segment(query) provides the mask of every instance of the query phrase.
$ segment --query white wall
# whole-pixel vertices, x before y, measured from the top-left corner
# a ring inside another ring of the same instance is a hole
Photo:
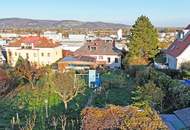
[[[120,68],[121,66],[121,56],[115,55],[89,55],[89,56],[97,58],[96,59],[96,61],[106,61],[106,65],[110,67],[111,68]],[[115,63],[115,58],[118,58],[118,63]],[[108,58],[110,58],[110,63],[108,62]]]
[[[0,36],[4,38],[5,38],[16,37],[14,38],[19,37],[19,35],[14,33],[0,33]]]
[[[182,63],[190,61],[190,46],[189,46],[181,53],[183,54],[181,54],[177,57],[176,58],[169,55],[166,55],[167,59],[168,67],[171,69],[180,69]]]
[[[177,68],[180,68],[182,63],[190,61],[190,46],[188,46],[183,52],[182,54],[177,57],[177,62],[178,60],[177,64]]]

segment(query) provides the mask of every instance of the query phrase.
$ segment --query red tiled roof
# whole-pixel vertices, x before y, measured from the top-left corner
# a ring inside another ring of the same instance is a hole
[[[5,71],[0,68],[0,81],[8,80],[8,77]]]
[[[170,55],[174,57],[178,57],[182,52],[183,54],[183,52],[190,44],[190,35],[188,35],[185,39],[181,40],[176,39],[178,40],[174,40],[176,41],[172,44],[171,44],[169,48],[167,49],[166,54]]]
[[[33,43],[34,47],[39,48],[53,48],[58,46],[61,45],[57,43],[52,41],[53,40],[50,40],[44,37],[34,36],[27,36],[29,37],[24,37],[20,39],[10,43],[8,46],[9,47],[20,47],[21,45],[21,43]]]

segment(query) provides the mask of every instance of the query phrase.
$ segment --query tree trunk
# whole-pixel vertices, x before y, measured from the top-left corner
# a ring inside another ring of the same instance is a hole
[[[61,124],[62,130],[65,130],[66,126],[67,119],[65,115],[62,115],[61,118]]]
[[[64,101],[65,111],[67,111],[68,106],[67,102]]]

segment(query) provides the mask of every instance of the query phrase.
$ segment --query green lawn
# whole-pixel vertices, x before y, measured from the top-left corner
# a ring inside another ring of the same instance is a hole
[[[117,105],[126,106],[130,104],[131,104],[131,93],[133,89],[134,83],[133,79],[129,78],[127,75],[127,73],[121,70],[116,70],[118,71],[108,71],[101,73],[102,85],[102,91],[96,94],[93,102],[93,106],[98,107],[105,107],[105,106],[110,104]]]

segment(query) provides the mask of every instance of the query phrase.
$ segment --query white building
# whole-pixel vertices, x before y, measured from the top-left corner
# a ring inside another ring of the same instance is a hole
[[[71,41],[85,41],[85,39],[86,35],[82,34],[69,34],[68,40],[69,39]]]
[[[123,34],[122,29],[119,29],[117,32],[117,40],[122,40],[123,37],[122,36]]]
[[[49,39],[51,39],[55,41],[62,41],[64,37],[63,37],[62,33],[58,33],[55,31],[46,31],[46,33],[45,31],[43,35],[40,35]]]
[[[86,35],[80,34],[69,34],[69,37],[68,38],[64,38],[61,43],[62,44],[62,48],[63,50],[67,50],[73,52],[75,51],[84,45],[85,41],[85,39]]]
[[[167,60],[168,68],[173,69],[180,69],[182,63],[186,62],[190,62],[190,26],[189,26],[184,30],[180,32],[179,31],[178,37],[172,45],[168,48],[166,52],[166,56]]]
[[[14,33],[0,33],[0,37],[5,38],[15,38],[19,37],[19,35]]]
[[[1,39],[0,40],[0,46],[6,46],[7,44],[7,40]]]
[[[62,58],[62,49],[60,45],[60,44],[57,43],[47,39],[48,38],[42,37],[35,37],[29,36],[31,37],[24,37],[14,42],[9,43],[9,45],[5,47],[7,54],[7,61],[11,66],[15,66],[16,63],[19,57],[20,56],[24,58],[24,59],[28,59],[31,63],[36,65],[39,66],[50,65],[55,62],[61,58]]]

